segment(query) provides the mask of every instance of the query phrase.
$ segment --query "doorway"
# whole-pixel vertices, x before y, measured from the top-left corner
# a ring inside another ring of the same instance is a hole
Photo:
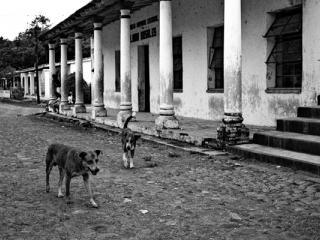
[[[138,46],[138,102],[139,112],[150,112],[150,88],[149,67],[149,46],[147,45],[141,45],[143,46]]]

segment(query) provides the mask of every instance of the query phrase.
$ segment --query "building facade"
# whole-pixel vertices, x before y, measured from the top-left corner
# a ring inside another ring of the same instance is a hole
[[[172,24],[172,32],[169,36],[172,40],[172,54],[163,62],[172,61],[173,84],[168,87],[173,89],[173,103],[175,115],[220,121],[228,113],[242,115],[245,124],[265,126],[275,126],[276,119],[295,116],[297,107],[316,105],[320,89],[320,68],[319,64],[320,54],[320,29],[317,25],[320,9],[320,0],[210,0],[189,0],[155,1],[132,1],[137,5],[116,8],[112,9],[115,17],[111,17],[110,12],[85,11],[86,6],[78,11],[88,14],[93,18],[86,18],[93,29],[87,37],[94,37],[93,17],[101,17],[103,82],[103,103],[106,108],[121,108],[125,87],[121,75],[123,71],[121,56],[131,59],[126,69],[130,74],[130,94],[124,94],[131,99],[132,111],[143,111],[157,114],[161,113],[161,94],[162,88],[161,55],[166,49],[161,51],[161,46],[165,46],[161,38],[161,2],[170,2],[171,6],[168,16]],[[72,28],[63,26],[67,21],[77,23],[77,18],[73,16],[61,23],[59,28],[53,29],[45,36],[48,41],[61,38],[59,34],[64,34]],[[121,54],[122,44],[121,36],[128,33],[123,30],[124,19],[128,19],[130,40],[129,51]],[[106,9],[111,0],[99,1],[93,0],[87,7],[98,6],[98,1]],[[125,17],[120,17],[120,9],[127,9]],[[109,21],[103,21],[104,13]],[[88,78],[93,75],[88,70]],[[162,35],[167,35],[166,30]],[[138,5],[142,2],[146,5]],[[114,14],[118,10],[118,15]]]

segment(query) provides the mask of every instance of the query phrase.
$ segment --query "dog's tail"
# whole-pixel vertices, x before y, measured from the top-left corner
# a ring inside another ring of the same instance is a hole
[[[126,120],[123,126],[123,129],[126,129],[129,122],[133,117],[131,114]]]

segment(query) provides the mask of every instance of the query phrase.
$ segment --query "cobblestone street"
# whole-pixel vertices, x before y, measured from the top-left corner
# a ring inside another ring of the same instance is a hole
[[[212,158],[179,150],[139,139],[135,159],[135,169],[129,170],[122,168],[121,155],[120,136],[96,129],[86,129],[26,114],[42,111],[40,109],[26,108],[0,103],[0,219],[0,239],[143,239],[147,240],[190,239],[247,239],[257,240],[304,239],[320,239],[320,178],[314,175],[274,165],[239,158],[231,154]],[[51,193],[45,193],[45,156],[48,145],[56,142],[66,144],[86,150],[102,149],[103,153],[100,164],[101,171],[91,179],[95,197],[100,206],[97,210],[88,206],[88,197],[81,178],[74,178],[71,183],[71,192],[74,204],[66,204],[64,199],[57,198],[58,169],[54,168],[51,175]]]

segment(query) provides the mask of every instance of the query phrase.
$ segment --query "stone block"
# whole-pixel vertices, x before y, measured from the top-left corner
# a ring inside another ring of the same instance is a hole
[[[156,128],[157,130],[166,129],[179,129],[179,122],[176,118],[175,116],[162,116],[160,115],[155,121]]]

